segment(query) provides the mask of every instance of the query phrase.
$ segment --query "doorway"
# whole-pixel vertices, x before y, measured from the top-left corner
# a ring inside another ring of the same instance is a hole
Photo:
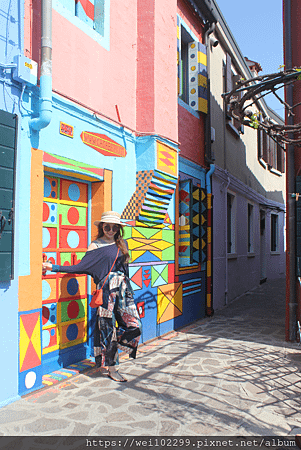
[[[260,211],[260,284],[264,283],[267,279],[266,274],[266,212],[263,208]]]
[[[44,374],[66,366],[84,359],[91,355],[87,343],[88,330],[87,309],[87,275],[82,275],[48,272],[42,276],[42,361]],[[75,181],[70,179],[46,174],[44,178],[43,227],[43,260],[49,260],[51,263],[66,266],[78,263],[86,253],[88,242],[88,206],[89,184],[81,181]]]

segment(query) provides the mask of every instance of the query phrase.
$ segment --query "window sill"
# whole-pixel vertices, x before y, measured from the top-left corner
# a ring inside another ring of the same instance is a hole
[[[227,258],[230,259],[237,259],[237,253],[227,253]]]
[[[268,167],[267,163],[261,158],[260,157],[259,162],[263,167],[265,169],[269,168]]]
[[[227,129],[233,134],[235,138],[239,139],[240,138],[240,134],[236,127],[230,122],[227,122],[226,125]]]
[[[248,252],[247,257],[250,258],[254,258],[256,255],[256,253],[252,252]]]
[[[270,252],[271,256],[274,255],[280,255],[281,254],[280,251],[272,251]]]
[[[272,167],[269,167],[269,171],[274,174],[280,177],[282,177],[282,173],[281,172],[277,170]]]
[[[190,113],[196,117],[196,118],[200,118],[200,116],[199,112],[193,109],[189,104],[184,101],[179,97],[178,98],[178,104],[184,108]]]

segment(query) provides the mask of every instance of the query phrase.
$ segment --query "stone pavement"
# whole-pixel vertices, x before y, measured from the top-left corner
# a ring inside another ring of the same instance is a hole
[[[301,346],[296,343],[286,343],[284,338],[285,294],[285,279],[266,283],[236,300],[210,318],[203,319],[183,329],[141,346],[136,361],[125,359],[121,362],[121,372],[127,376],[128,383],[117,383],[100,374],[93,368],[63,382],[29,395],[14,403],[0,409],[0,435],[9,436],[180,436],[291,436],[301,432],[301,400],[300,396],[301,378]]]

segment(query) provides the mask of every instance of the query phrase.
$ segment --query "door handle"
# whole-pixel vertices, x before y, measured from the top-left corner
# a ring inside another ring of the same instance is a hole
[[[6,219],[4,215],[2,215],[2,211],[0,211],[0,238],[1,240],[3,230],[4,230],[6,223]]]

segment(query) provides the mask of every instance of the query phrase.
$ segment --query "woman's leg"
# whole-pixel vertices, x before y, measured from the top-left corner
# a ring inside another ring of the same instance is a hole
[[[112,324],[112,318],[102,317],[97,316],[95,328],[94,339],[94,353],[96,366],[100,368],[104,368],[110,366],[114,366],[118,364],[117,357],[117,347],[116,328]]]

